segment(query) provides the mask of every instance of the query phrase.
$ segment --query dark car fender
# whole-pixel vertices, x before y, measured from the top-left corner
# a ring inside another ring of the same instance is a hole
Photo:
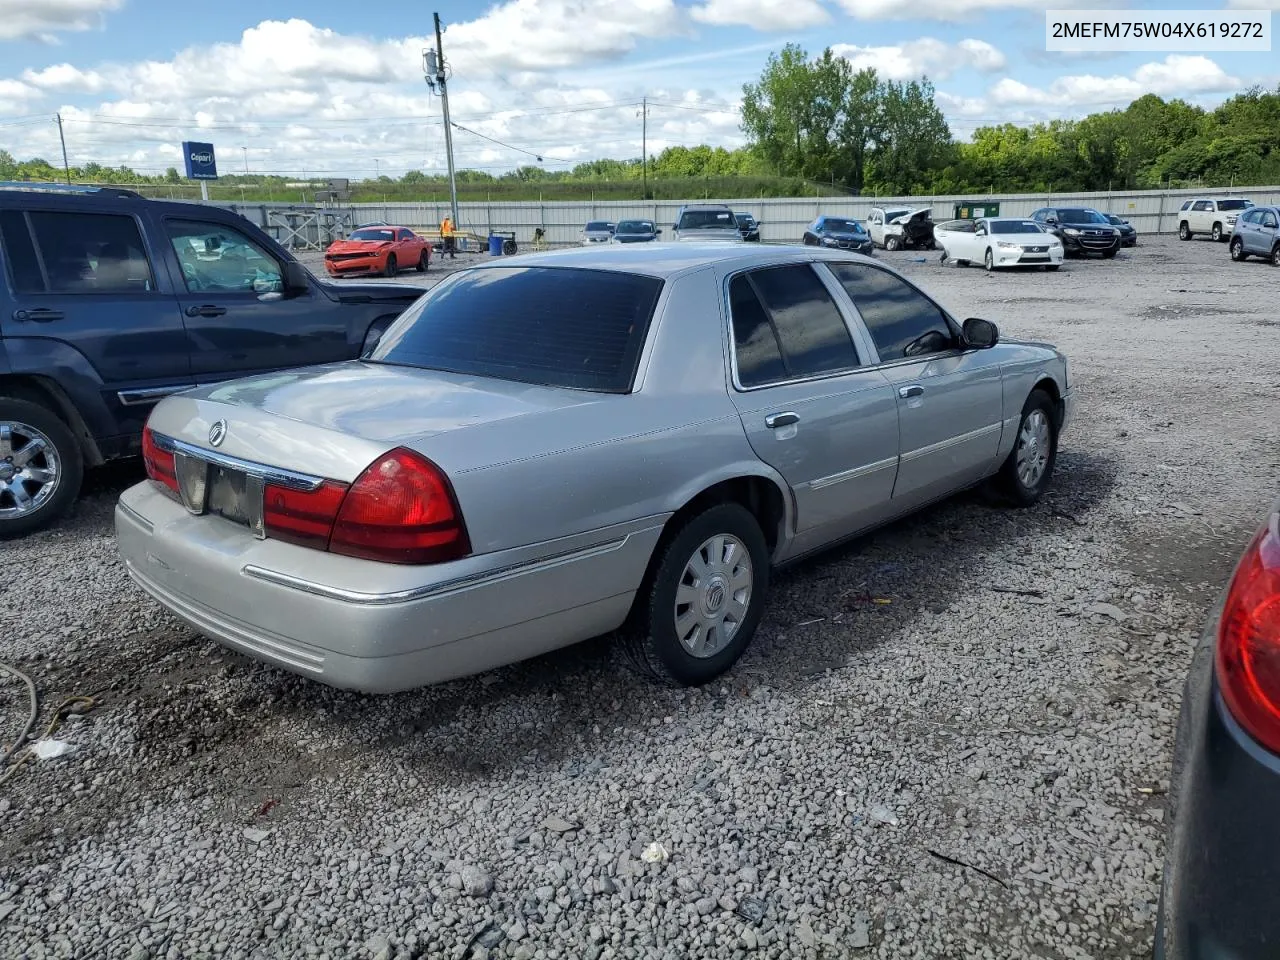
[[[117,422],[104,401],[102,381],[92,366],[83,355],[63,342],[42,338],[0,339],[0,395],[8,394],[52,404],[80,440],[86,462],[91,465],[101,464],[106,459],[98,441],[112,438],[120,432]]]
[[[411,305],[427,292],[425,288],[404,284],[383,284],[337,285],[312,278],[314,283],[323,295],[337,303],[350,305],[351,318],[348,322],[348,339],[356,351],[356,356],[361,356],[374,345],[390,325]],[[355,305],[367,305],[366,309],[358,309]]]

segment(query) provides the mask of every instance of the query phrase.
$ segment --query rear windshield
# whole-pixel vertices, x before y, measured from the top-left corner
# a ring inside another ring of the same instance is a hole
[[[618,234],[645,234],[655,232],[654,224],[650,221],[625,220],[618,223],[615,232]]]
[[[1033,221],[997,221],[991,221],[991,233],[1003,234],[1030,233],[1034,234],[1043,232],[1037,223]]]
[[[1252,201],[1241,199],[1219,200],[1216,207],[1221,211],[1239,210],[1248,208],[1254,205]]]
[[[592,232],[608,232],[611,228],[610,222],[605,221],[590,221],[585,226],[585,231]]]
[[[377,362],[559,387],[614,393],[628,393],[662,285],[661,279],[622,272],[551,267],[496,267],[465,272],[444,283],[405,312],[381,339],[368,359]]]

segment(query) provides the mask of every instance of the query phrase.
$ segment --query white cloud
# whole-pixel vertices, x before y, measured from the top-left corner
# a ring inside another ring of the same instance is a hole
[[[0,0],[0,40],[33,39],[48,43],[56,42],[56,33],[62,31],[84,31],[100,26],[106,13],[119,9],[124,0]]]
[[[911,80],[927,75],[934,79],[946,79],[958,71],[969,69],[990,72],[1003,69],[1007,62],[1003,54],[993,46],[981,40],[965,39],[955,44],[948,44],[936,39],[927,37],[897,45],[876,47],[838,44],[832,46],[832,52],[847,59],[855,70],[874,68],[881,76],[894,80]]]
[[[107,87],[107,82],[102,75],[92,70],[84,71],[67,62],[47,67],[38,71],[29,69],[23,72],[23,80],[33,87],[46,91],[84,93],[98,93]]]
[[[998,11],[1039,11],[1089,6],[1097,0],[836,0],[850,16],[865,20],[926,20],[961,21],[983,13]]]
[[[596,0],[510,0],[493,8],[477,20],[449,25],[444,33],[446,55],[460,67],[464,61],[496,71],[500,69],[546,70],[620,58],[635,49],[638,41],[678,35],[686,30],[683,14],[673,0],[629,0],[607,3]],[[420,51],[414,49],[415,63]]]
[[[1201,93],[1227,92],[1241,88],[1241,80],[1227,74],[1212,59],[1197,55],[1170,55],[1160,62],[1150,62],[1139,67],[1129,76],[1068,75],[1057,78],[1046,88],[1037,88],[1007,77],[995,84],[988,93],[992,101],[999,106],[1028,106],[1070,109],[1125,104],[1147,93],[1163,96],[1184,96]]]
[[[746,25],[761,31],[797,30],[828,23],[832,19],[824,6],[816,0],[708,0],[704,4],[691,8],[691,15],[694,20],[711,25]]]

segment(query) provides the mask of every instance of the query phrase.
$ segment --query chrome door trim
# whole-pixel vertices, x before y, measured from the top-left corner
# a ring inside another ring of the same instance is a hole
[[[807,485],[810,490],[820,490],[847,481],[860,478],[898,465],[899,457],[891,457],[880,461],[812,480]]]
[[[951,437],[939,442],[901,454],[900,460],[904,463],[935,453],[948,449],[971,440],[977,439],[989,434],[998,432],[1003,429],[1003,420],[969,432]]]
[[[118,391],[116,395],[120,403],[126,407],[146,405],[157,402],[165,397],[195,388],[196,384],[185,384],[187,385],[141,388]]]

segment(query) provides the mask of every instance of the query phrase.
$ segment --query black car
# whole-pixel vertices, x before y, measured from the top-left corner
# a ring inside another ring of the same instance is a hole
[[[143,427],[154,403],[168,394],[252,373],[354,359],[375,342],[396,317],[424,292],[420,287],[391,284],[334,284],[317,278],[261,229],[233,211],[211,205],[152,200],[122,188],[79,188],[55,184],[0,184],[0,538],[32,532],[55,520],[71,506],[79,492],[84,468],[139,453]]]
[[[760,242],[760,224],[751,214],[742,212],[735,212],[734,215],[738,228],[744,241],[753,242]]]
[[[1114,214],[1104,214],[1109,223],[1119,229],[1121,237],[1121,247],[1133,247],[1137,245],[1138,237],[1136,229],[1126,220]]]
[[[651,242],[656,241],[661,231],[652,220],[619,220],[615,226],[611,242],[624,244],[628,243]]]
[[[1107,217],[1095,209],[1074,207],[1062,208],[1045,207],[1032,212],[1032,218],[1061,240],[1066,256],[1085,256],[1097,254],[1105,258],[1113,258],[1120,249],[1122,240],[1120,230],[1111,224]]]
[[[806,229],[803,235],[803,244],[843,249],[865,254],[873,254],[874,248],[870,235],[859,221],[847,218],[823,215],[816,218]]]
[[[1168,806],[1169,833],[1156,934],[1156,960],[1260,960],[1280,957],[1280,911],[1275,910],[1277,865],[1280,860],[1280,660],[1280,502],[1247,546],[1226,592],[1213,613],[1194,654],[1178,722]]]

